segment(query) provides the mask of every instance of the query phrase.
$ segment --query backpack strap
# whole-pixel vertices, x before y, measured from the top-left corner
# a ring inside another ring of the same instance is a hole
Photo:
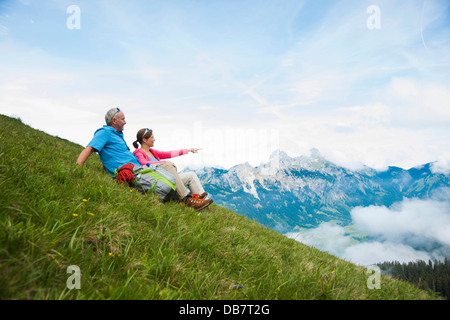
[[[149,169],[145,169],[140,172],[142,174],[148,174],[155,178],[155,179],[160,181],[163,182],[169,186],[175,191],[176,189],[176,184],[160,173],[150,168]]]

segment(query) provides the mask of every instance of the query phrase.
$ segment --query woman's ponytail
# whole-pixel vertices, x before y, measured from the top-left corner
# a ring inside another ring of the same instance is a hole
[[[148,138],[151,137],[152,133],[152,130],[147,128],[148,129],[143,128],[138,131],[136,135],[137,140],[133,142],[133,146],[137,149],[139,147],[138,143],[140,143],[142,145],[144,139],[147,134]]]

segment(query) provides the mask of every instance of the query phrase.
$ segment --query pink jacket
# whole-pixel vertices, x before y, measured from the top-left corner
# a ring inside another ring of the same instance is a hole
[[[188,149],[184,149],[169,151],[160,151],[152,149],[150,149],[151,153],[155,156],[157,161],[151,160],[147,154],[143,150],[139,148],[140,149],[137,149],[133,152],[136,157],[141,165],[146,165],[147,163],[152,164],[156,164],[163,163],[166,161],[161,161],[161,159],[166,159],[175,157],[187,154],[188,153]]]

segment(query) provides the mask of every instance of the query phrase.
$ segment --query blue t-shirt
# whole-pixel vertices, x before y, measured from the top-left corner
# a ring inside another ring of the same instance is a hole
[[[120,132],[109,126],[105,125],[96,131],[92,140],[88,145],[98,151],[100,159],[109,174],[113,176],[116,169],[127,163],[131,163],[140,166],[140,164],[127,145],[123,137],[123,132]]]

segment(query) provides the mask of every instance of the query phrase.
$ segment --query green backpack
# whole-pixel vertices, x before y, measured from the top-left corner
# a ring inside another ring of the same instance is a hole
[[[174,176],[165,170],[155,165],[150,165],[140,166],[131,164],[127,164],[115,170],[115,177],[118,183],[128,183],[130,186],[135,188],[142,193],[146,193],[149,192],[158,195],[161,201],[164,202],[172,200],[175,200],[176,188],[176,181]]]

